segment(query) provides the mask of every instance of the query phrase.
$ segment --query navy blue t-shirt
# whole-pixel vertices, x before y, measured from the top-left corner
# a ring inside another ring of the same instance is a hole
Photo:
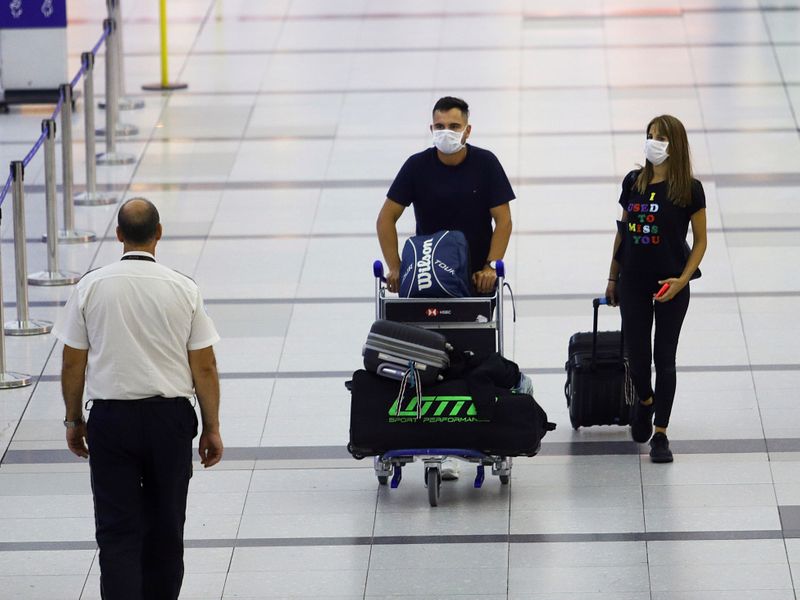
[[[469,245],[472,271],[480,270],[487,260],[493,231],[490,209],[506,203],[515,198],[511,185],[499,161],[492,152],[467,144],[467,156],[463,162],[455,166],[447,166],[439,160],[436,149],[432,147],[409,157],[400,170],[387,194],[388,198],[405,206],[413,205],[416,219],[416,235],[428,235],[441,230],[457,230],[463,232]]]
[[[659,279],[669,277],[679,277],[682,273],[688,257],[686,239],[691,216],[697,211],[707,207],[702,183],[695,179],[692,185],[691,201],[687,207],[676,206],[668,197],[668,185],[666,181],[648,185],[644,193],[639,193],[634,185],[640,171],[634,169],[623,181],[619,203],[628,214],[628,222],[621,225],[622,242],[619,255],[623,274],[654,276]]]

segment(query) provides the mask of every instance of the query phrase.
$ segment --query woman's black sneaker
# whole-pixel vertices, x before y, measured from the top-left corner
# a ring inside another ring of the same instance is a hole
[[[653,427],[652,422],[653,418],[654,404],[645,405],[638,401],[633,404],[630,427],[631,427],[631,434],[634,441],[638,443],[646,443],[651,437],[653,433]]]
[[[656,432],[652,437],[650,444],[651,448],[650,453],[651,461],[655,463],[668,463],[673,462],[673,455],[669,447],[669,442],[667,436],[661,432]]]

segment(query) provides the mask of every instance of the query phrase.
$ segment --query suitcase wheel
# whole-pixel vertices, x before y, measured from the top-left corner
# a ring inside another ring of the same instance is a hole
[[[388,476],[386,475],[378,475],[377,477],[379,484],[383,486],[387,485],[388,481]]]
[[[502,485],[506,485],[508,484],[510,480],[510,476],[508,475],[499,475],[499,479]]]

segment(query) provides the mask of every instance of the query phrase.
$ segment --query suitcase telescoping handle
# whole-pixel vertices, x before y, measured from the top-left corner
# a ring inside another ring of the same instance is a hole
[[[594,368],[596,356],[596,352],[598,332],[598,309],[600,305],[608,305],[608,301],[606,297],[593,298],[593,326],[592,351],[590,368]],[[624,356],[624,334],[621,330],[620,341],[620,356]]]

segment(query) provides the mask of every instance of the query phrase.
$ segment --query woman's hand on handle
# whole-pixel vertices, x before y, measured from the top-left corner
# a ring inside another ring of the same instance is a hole
[[[617,282],[616,280],[609,280],[606,287],[605,296],[609,306],[614,306],[614,307],[618,305]]]

